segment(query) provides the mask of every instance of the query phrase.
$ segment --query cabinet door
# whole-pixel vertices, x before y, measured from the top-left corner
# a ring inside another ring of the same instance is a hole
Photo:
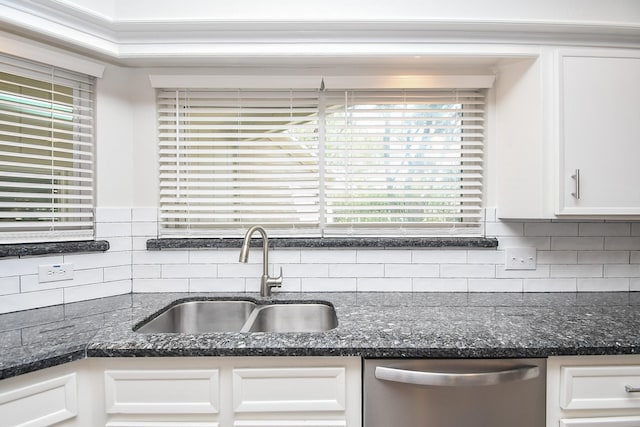
[[[78,413],[76,374],[72,373],[51,378],[45,378],[49,375],[45,372],[40,375],[33,375],[24,379],[18,378],[9,386],[0,386],[0,424],[7,426],[38,427],[44,427],[56,425],[75,425],[74,419]]]
[[[616,51],[619,55],[604,51],[591,53],[583,53],[579,55],[563,54],[559,56],[560,77],[559,92],[559,136],[560,140],[559,215],[640,215],[640,57],[637,52]]]
[[[560,420],[560,427],[640,427],[640,416],[634,416],[632,417],[607,417],[567,419]]]

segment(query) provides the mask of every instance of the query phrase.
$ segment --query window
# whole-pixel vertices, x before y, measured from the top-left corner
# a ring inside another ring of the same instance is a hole
[[[93,77],[88,76],[0,54],[0,243],[19,243],[93,239],[93,132]]]
[[[262,224],[275,236],[415,236],[480,235],[482,221],[482,190],[484,107],[484,89],[268,90],[249,89],[221,90],[191,89],[159,89],[158,94],[159,121],[161,237],[239,236],[249,225]]]

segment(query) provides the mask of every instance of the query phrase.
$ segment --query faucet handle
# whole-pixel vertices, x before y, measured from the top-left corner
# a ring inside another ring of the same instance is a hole
[[[282,267],[280,267],[280,272],[278,277],[268,277],[267,280],[267,284],[271,287],[280,287],[282,283],[283,279],[283,274]]]

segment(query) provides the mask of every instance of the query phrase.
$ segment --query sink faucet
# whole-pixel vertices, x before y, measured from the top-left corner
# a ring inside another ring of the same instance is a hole
[[[261,278],[260,294],[264,297],[271,295],[271,288],[276,287],[280,287],[282,282],[282,267],[280,267],[280,275],[277,277],[269,277],[268,270],[268,239],[267,234],[263,227],[256,225],[248,229],[244,237],[243,243],[240,252],[239,261],[245,263],[248,261],[249,245],[252,234],[257,231],[262,235],[263,243],[263,272]]]

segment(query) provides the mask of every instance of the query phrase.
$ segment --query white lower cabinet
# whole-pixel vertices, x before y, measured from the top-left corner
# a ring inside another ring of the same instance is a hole
[[[571,426],[590,427],[640,427],[640,354],[629,356],[593,356],[555,357],[549,358],[547,368],[547,427],[567,427]]]
[[[193,357],[154,358],[91,358],[0,381],[0,426],[5,427],[235,427],[361,427],[361,362],[359,357]]]
[[[109,427],[359,427],[361,423],[361,400],[360,359],[355,357],[203,357],[197,358],[102,359],[93,363],[92,372],[102,372],[104,396],[102,412],[106,415],[103,425]]]
[[[0,381],[0,426],[39,427],[55,426],[60,427],[81,427],[95,425],[90,408],[92,400],[88,394],[90,386],[86,380],[87,376],[86,367],[82,362],[73,362],[64,365],[38,371]]]

